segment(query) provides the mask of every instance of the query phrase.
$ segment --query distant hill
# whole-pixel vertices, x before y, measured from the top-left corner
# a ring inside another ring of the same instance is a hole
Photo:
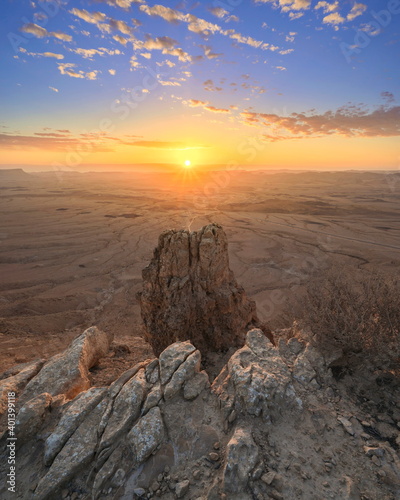
[[[18,181],[31,180],[32,176],[24,171],[24,170],[20,168],[17,168],[13,169],[0,169],[0,182],[11,182]]]

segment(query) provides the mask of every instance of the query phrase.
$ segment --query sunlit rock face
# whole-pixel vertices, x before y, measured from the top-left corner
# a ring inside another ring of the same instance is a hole
[[[244,290],[237,282],[229,266],[227,236],[220,225],[210,224],[195,232],[170,230],[161,234],[151,262],[143,271],[143,291],[140,295],[141,311],[148,339],[156,355],[160,354],[167,346],[177,341],[189,340],[204,353],[211,351],[222,351],[243,345],[245,332],[253,326],[258,325],[255,303],[247,298]]]

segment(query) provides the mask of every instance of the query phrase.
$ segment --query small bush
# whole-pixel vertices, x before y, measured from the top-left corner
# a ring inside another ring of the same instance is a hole
[[[301,320],[302,325],[310,328],[318,345],[323,349],[338,348],[343,350],[344,358],[353,362],[357,358],[363,365],[368,365],[374,369],[399,370],[400,348],[400,289],[398,279],[394,277],[386,277],[377,273],[365,273],[360,276],[339,274],[331,272],[323,278],[313,283],[308,287]]]

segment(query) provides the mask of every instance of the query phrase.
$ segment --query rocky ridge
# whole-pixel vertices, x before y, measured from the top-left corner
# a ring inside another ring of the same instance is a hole
[[[201,370],[201,354],[189,341],[173,343],[157,357],[134,366],[108,387],[92,387],[72,397],[66,397],[76,385],[75,371],[79,361],[68,348],[59,358],[72,367],[60,376],[57,385],[65,391],[53,390],[54,376],[46,367],[53,366],[52,358],[35,374],[37,363],[19,370],[32,375],[25,385],[47,384],[49,391],[22,399],[15,426],[19,475],[17,493],[10,495],[2,484],[0,498],[38,499],[143,499],[151,498],[203,500],[231,499],[235,500],[266,499],[395,499],[400,492],[400,458],[388,439],[377,438],[372,431],[377,426],[399,440],[399,432],[393,422],[374,421],[349,401],[341,398],[326,359],[302,338],[280,339],[278,347],[273,346],[260,329],[253,329],[247,333],[245,345],[234,354],[211,385],[207,373]],[[79,344],[89,350],[104,338],[104,333],[92,328],[82,334]],[[2,385],[10,388],[10,380],[19,374],[3,379]],[[5,449],[6,431],[1,440],[1,450]],[[19,394],[27,394],[20,387]]]

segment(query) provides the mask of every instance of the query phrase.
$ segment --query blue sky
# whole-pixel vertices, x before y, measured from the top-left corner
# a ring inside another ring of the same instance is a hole
[[[64,160],[67,152],[90,150],[90,155],[83,155],[79,164],[180,163],[189,150],[197,163],[224,163],[234,157],[238,163],[291,167],[333,168],[398,168],[400,52],[400,0],[378,1],[351,1],[275,0],[210,2],[152,2],[144,0],[50,1],[6,1],[3,7],[1,57],[2,61],[0,143],[4,165],[27,163],[47,165]],[[231,151],[238,142],[255,137],[259,142],[254,155],[244,156]],[[105,119],[111,125],[100,128]]]

